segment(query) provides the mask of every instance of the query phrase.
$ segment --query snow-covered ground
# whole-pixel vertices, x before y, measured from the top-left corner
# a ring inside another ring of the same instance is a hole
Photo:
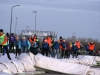
[[[36,56],[30,53],[28,54],[22,53],[24,54],[22,54],[17,58],[16,59],[14,54],[10,54],[10,55],[12,59],[13,60],[8,60],[7,56],[5,55],[0,57],[0,75],[10,75],[18,73],[24,73],[26,71],[32,72],[36,70],[34,67],[35,66],[42,68],[46,70],[48,70],[62,73],[69,74],[86,75],[100,75],[100,68],[92,68],[89,66],[93,65],[97,65],[95,61],[100,61],[100,57],[88,56],[80,56],[76,59],[77,58],[63,59],[59,59],[48,57],[43,56],[40,54],[36,55]]]

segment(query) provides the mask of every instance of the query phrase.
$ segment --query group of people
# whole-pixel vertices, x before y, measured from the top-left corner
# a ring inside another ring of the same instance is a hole
[[[37,39],[37,35],[32,35],[32,36],[28,38],[24,36],[20,37],[18,36],[14,36],[13,32],[10,36],[9,36],[5,34],[4,35],[3,29],[0,29],[0,47],[1,53],[4,53],[2,54],[3,56],[6,52],[9,59],[10,61],[11,59],[11,58],[9,54],[10,53],[8,52],[13,53],[15,54],[15,58],[16,57],[22,53],[26,53],[30,52],[34,54],[35,55],[39,53],[37,52],[43,53],[41,54],[51,57],[49,56],[53,57],[57,56],[58,60],[60,58],[69,58],[70,56],[71,54],[73,58],[78,56],[80,52],[81,47],[83,47],[80,41],[78,40],[75,41],[77,42],[68,42],[61,37],[60,36],[59,40],[55,40],[52,36],[53,35],[47,35],[47,38],[46,36],[40,44],[40,42],[38,38]],[[89,55],[93,55],[92,54],[95,49],[95,44],[92,42],[88,42],[88,44],[86,46],[86,50]],[[9,47],[8,45],[9,43]]]

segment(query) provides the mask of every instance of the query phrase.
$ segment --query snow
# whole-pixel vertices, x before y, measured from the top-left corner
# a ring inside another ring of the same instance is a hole
[[[36,70],[34,67],[35,66],[48,70],[62,73],[69,74],[85,75],[87,74],[88,75],[100,75],[100,68],[92,68],[89,66],[93,65],[97,65],[96,62],[96,61],[100,61],[100,57],[98,56],[88,56],[84,55],[84,56],[82,55],[77,58],[64,59],[60,59],[54,58],[43,56],[40,54],[36,55],[36,56],[31,53],[25,54],[27,53],[23,53],[17,58],[16,59],[14,54],[10,54],[10,55],[12,59],[13,60],[8,60],[7,56],[5,55],[0,57],[0,75],[10,75],[18,73],[24,73],[25,71],[30,72],[30,71],[33,72]]]

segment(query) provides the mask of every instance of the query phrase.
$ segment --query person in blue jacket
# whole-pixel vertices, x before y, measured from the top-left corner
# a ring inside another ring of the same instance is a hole
[[[42,52],[43,56],[46,52],[46,56],[48,56],[49,49],[49,45],[47,41],[48,40],[43,40],[42,46],[43,54]]]
[[[85,45],[86,55],[89,55],[89,45],[87,45],[89,44]]]
[[[62,47],[61,54],[61,58],[65,57],[65,51],[67,47],[66,42],[66,40],[63,40],[60,44]]]
[[[20,43],[20,39],[19,36],[16,36],[15,41],[16,53],[15,58],[17,58],[17,54],[20,54],[20,51],[19,47]]]
[[[73,59],[75,56],[77,59],[78,53],[78,48],[76,44],[73,44],[72,49],[73,50],[72,55]]]
[[[20,45],[19,48],[21,49],[21,53],[28,53],[30,48],[30,43],[26,37],[24,35],[20,41]]]
[[[57,53],[57,58],[59,59],[60,58],[59,55],[60,49],[60,45],[59,41],[55,41],[53,47],[55,52],[55,56]]]

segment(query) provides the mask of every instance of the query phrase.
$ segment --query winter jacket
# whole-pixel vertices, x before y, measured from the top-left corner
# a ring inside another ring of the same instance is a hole
[[[67,48],[66,41],[65,43],[63,42],[61,43],[62,49],[63,50],[65,50]]]
[[[15,36],[13,35],[11,35],[9,39],[9,44],[11,42],[15,42]]]
[[[54,49],[59,49],[60,45],[58,42],[54,42],[54,46],[53,44]]]
[[[77,44],[75,47],[73,44],[72,49],[73,51],[77,51],[78,49]]]
[[[15,40],[15,46],[19,46],[20,42],[20,40],[16,41],[18,40]]]
[[[24,42],[21,38],[20,43],[20,48],[23,47],[28,47],[26,48],[30,49],[30,43],[27,38]]]
[[[38,46],[37,42],[33,42],[33,46],[31,47],[36,48],[38,47]]]
[[[42,43],[42,48],[45,49],[49,49],[49,44],[47,43]]]

